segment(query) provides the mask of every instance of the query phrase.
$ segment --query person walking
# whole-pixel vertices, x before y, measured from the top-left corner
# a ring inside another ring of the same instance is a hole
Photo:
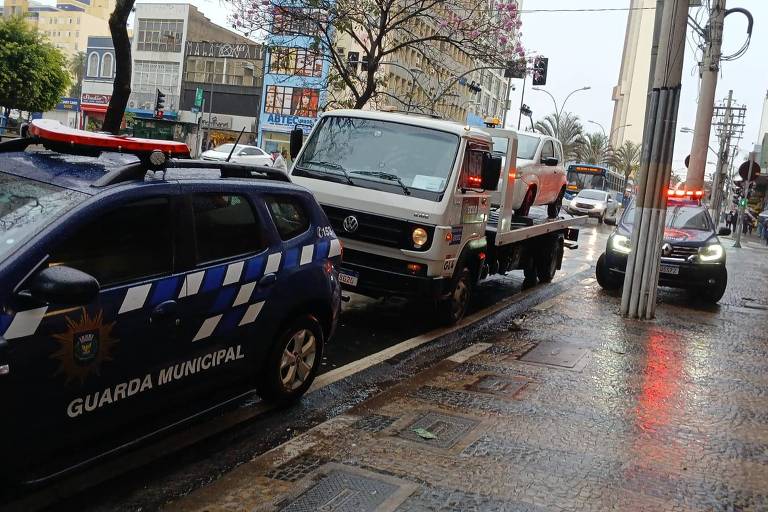
[[[731,215],[731,225],[730,225],[732,232],[736,231],[738,221],[738,217],[737,213],[733,210],[732,209],[730,213]]]
[[[733,222],[733,218],[734,216],[732,211],[729,211],[725,216],[725,225],[730,229],[732,228]]]
[[[273,160],[273,168],[278,169],[282,171],[287,173],[287,169],[288,170],[286,161],[282,155],[278,150],[273,150],[271,153]]]

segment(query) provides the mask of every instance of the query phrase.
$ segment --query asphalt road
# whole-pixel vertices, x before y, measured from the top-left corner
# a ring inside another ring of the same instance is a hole
[[[425,368],[476,340],[493,318],[508,309],[518,314],[562,291],[578,279],[594,276],[593,265],[604,249],[606,239],[612,228],[590,220],[581,230],[578,250],[566,252],[562,269],[551,284],[537,286],[522,293],[523,271],[515,271],[506,276],[495,276],[481,283],[476,289],[466,325],[451,329],[437,327],[424,307],[401,300],[375,300],[352,294],[349,302],[345,304],[337,336],[326,351],[318,381],[300,403],[286,410],[273,410],[252,396],[193,425],[133,452],[116,457],[4,504],[0,510],[154,510],[170,500],[189,493],[255,456],[344,411],[395,383],[399,375]],[[410,351],[397,348],[415,341]],[[383,353],[377,364],[365,362]],[[423,350],[412,350],[419,344],[423,344]]]

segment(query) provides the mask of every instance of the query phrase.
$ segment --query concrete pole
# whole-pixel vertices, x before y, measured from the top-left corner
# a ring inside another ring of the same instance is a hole
[[[730,143],[731,127],[731,116],[732,90],[729,90],[723,127],[721,132],[717,168],[713,180],[711,191],[710,204],[711,214],[716,226],[719,226],[722,201],[723,196],[722,193],[724,177],[728,161],[728,151]]]
[[[738,217],[736,229],[736,239],[733,248],[741,248],[741,236],[743,229],[743,218],[746,206],[739,204]],[[749,189],[752,179],[752,170],[756,157],[756,152],[753,151],[749,153],[749,168],[747,180],[742,187],[744,193],[744,197],[747,198],[747,202],[748,204]]]
[[[663,4],[663,9],[656,12],[657,21],[661,15],[658,45],[658,54],[655,65],[653,84],[646,113],[636,209],[632,235],[632,250],[628,257],[621,303],[621,315],[633,318],[647,319],[654,318],[660,250],[665,225],[667,188],[670,176],[679,102],[687,25],[688,1],[680,0],[666,0]]]
[[[694,128],[694,132],[687,175],[686,186],[687,190],[703,190],[708,146],[710,135],[721,53],[721,49],[726,0],[713,0],[707,30],[709,37],[700,68],[701,79],[697,112]]]

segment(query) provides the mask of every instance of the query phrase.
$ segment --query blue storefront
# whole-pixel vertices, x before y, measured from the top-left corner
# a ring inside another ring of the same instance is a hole
[[[281,15],[279,11],[274,16],[272,34],[267,42],[269,49],[265,52],[262,103],[259,119],[259,145],[266,151],[289,149],[289,134],[294,127],[301,126],[307,134],[315,124],[320,107],[325,103],[325,85],[327,81],[329,62],[324,56],[311,48],[312,38],[280,35],[289,29],[291,17]],[[280,8],[284,11],[292,8],[285,2]]]

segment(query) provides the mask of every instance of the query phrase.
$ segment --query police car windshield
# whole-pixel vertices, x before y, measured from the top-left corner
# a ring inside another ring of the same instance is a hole
[[[82,193],[8,174],[0,173],[0,260],[2,260],[25,241],[30,238],[57,217],[74,206],[88,196]]]
[[[343,171],[350,179],[341,178],[358,187],[377,188],[385,182],[387,191],[399,193],[415,189],[438,194],[445,190],[458,151],[459,137],[453,134],[432,129],[386,121],[335,116],[328,116],[321,121],[321,125],[313,134],[300,158],[295,165],[295,169],[337,176]]]
[[[669,205],[667,209],[666,218],[666,227],[674,229],[686,229],[702,231],[713,231],[707,213],[703,207],[690,205]],[[635,215],[635,206],[633,202],[625,213],[622,222],[628,226],[633,226]]]

